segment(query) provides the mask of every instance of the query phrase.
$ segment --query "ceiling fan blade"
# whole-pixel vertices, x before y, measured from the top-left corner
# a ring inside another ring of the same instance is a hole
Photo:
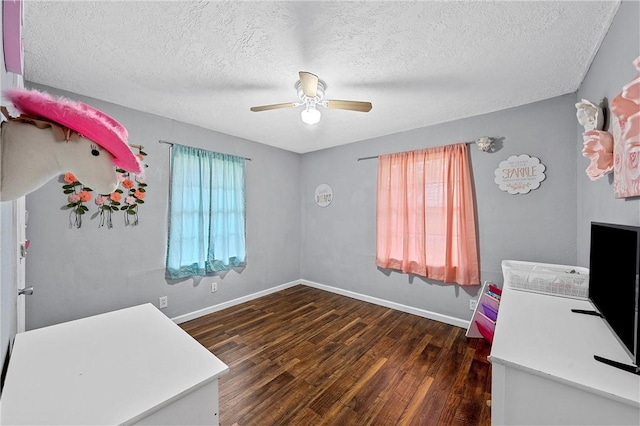
[[[299,105],[298,103],[279,103],[281,104],[276,104],[260,106],[251,107],[250,110],[254,112],[257,112],[270,110],[295,107]]]
[[[334,109],[339,109],[356,111],[361,112],[369,112],[372,108],[372,104],[369,102],[356,101],[338,100],[327,100],[325,103],[327,108]]]
[[[315,97],[317,93],[318,81],[318,77],[314,74],[308,72],[300,71],[299,74],[301,84],[303,92],[306,96],[311,98]]]

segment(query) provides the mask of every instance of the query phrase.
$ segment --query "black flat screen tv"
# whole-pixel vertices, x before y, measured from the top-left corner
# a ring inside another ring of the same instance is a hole
[[[640,328],[638,322],[638,308],[640,297],[639,281],[640,267],[640,226],[634,226],[604,223],[592,222],[591,227],[589,281],[589,298],[628,353],[636,367],[640,366]]]

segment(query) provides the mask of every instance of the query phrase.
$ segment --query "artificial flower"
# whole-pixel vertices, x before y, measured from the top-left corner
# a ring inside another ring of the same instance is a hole
[[[64,194],[68,194],[68,203],[65,208],[71,209],[70,216],[70,227],[76,226],[75,227],[80,228],[82,223],[82,216],[89,210],[83,203],[90,200],[93,196],[89,193],[93,190],[80,183],[72,173],[68,172],[63,177],[65,184],[62,186]]]
[[[622,92],[613,99],[611,103],[611,110],[613,112],[623,125],[634,115],[640,113],[640,72],[631,82],[623,86]],[[639,72],[640,70],[640,56],[634,60],[634,65]]]
[[[493,138],[489,137],[479,137],[475,142],[479,150],[484,152],[488,152],[492,150]]]
[[[591,160],[590,165],[587,167],[586,172],[589,178],[594,181],[602,177],[613,169],[613,136],[607,132],[599,130],[593,130],[582,133],[584,140],[582,154]]]
[[[627,122],[624,130],[623,137],[625,144],[631,147],[640,146],[640,72],[633,81],[623,87],[621,96],[628,101],[633,102],[634,106],[626,104],[629,108]],[[640,71],[640,55],[634,62],[634,66]]]
[[[640,147],[640,112],[631,116],[627,122],[623,136],[624,139],[627,145],[631,147]]]
[[[89,201],[92,197],[89,191],[83,190],[78,194],[80,201],[85,202]]]
[[[628,119],[639,111],[638,103],[631,99],[625,98],[621,92],[611,101],[611,109],[612,113],[616,116],[620,123],[623,128]]]
[[[635,78],[628,84],[623,87],[622,96],[627,99],[632,100],[639,104],[640,100],[640,73],[638,73]],[[633,64],[636,70],[640,71],[640,56],[634,60]]]
[[[624,86],[621,94],[623,98],[630,100],[638,104],[640,101],[640,74],[638,74],[634,80],[628,84]]]
[[[628,175],[631,180],[634,181],[640,176],[640,146],[625,145],[625,154],[626,164],[625,164]]]
[[[117,167],[115,170],[119,186],[115,191],[109,194],[101,194],[95,197],[95,203],[98,207],[100,218],[99,227],[106,224],[107,228],[112,228],[112,213],[120,211],[124,214],[124,225],[138,225],[138,210],[144,202],[146,187],[146,177],[143,170],[138,176]],[[68,204],[64,207],[71,209],[70,226],[80,228],[82,223],[82,216],[89,212],[89,208],[82,204],[92,199],[91,189],[81,184],[72,173],[68,172],[63,177],[64,181],[63,192],[68,195]],[[141,149],[136,156],[141,163],[146,155]],[[124,198],[124,203],[119,202]]]
[[[577,110],[576,115],[579,123],[584,127],[585,131],[588,131],[601,129],[604,121],[602,109],[585,99],[582,99],[581,102],[574,104]]]
[[[71,173],[69,172],[64,175],[64,181],[69,184],[71,184],[78,181],[76,177]]]
[[[620,173],[620,172],[622,165],[622,157],[620,153],[618,152],[614,152],[614,175]]]

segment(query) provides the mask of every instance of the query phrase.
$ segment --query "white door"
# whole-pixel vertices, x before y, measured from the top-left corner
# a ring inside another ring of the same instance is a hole
[[[15,278],[17,297],[17,304],[16,308],[17,318],[17,333],[25,331],[25,297],[31,293],[33,289],[26,288],[26,257],[28,244],[26,240],[26,232],[27,212],[25,206],[25,197],[23,196],[13,202],[13,216],[15,244],[16,250],[14,258],[16,260],[15,269]]]
[[[14,269],[13,274],[15,286],[15,290],[18,295],[16,301],[17,327],[16,332],[21,332],[25,331],[25,292],[30,293],[25,289],[26,241],[26,233],[25,229],[27,220],[27,215],[25,203],[25,197],[23,196],[12,202],[13,217],[11,219],[12,224],[11,237],[14,249],[13,263]],[[6,89],[13,88],[24,89],[24,80],[22,75],[7,73],[3,77],[2,83],[7,85]],[[13,105],[2,96],[2,105],[8,108],[11,116],[19,116],[18,111],[13,108]],[[1,120],[5,121],[3,115]]]

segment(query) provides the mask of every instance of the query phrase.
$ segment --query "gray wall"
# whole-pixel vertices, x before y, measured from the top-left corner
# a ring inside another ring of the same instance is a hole
[[[159,296],[168,296],[169,304],[163,311],[171,318],[299,279],[300,220],[299,175],[300,155],[115,105],[46,87],[30,85],[35,88],[85,102],[111,115],[128,129],[130,142],[144,145],[146,153],[148,190],[144,205],[139,209],[140,225],[126,228],[119,213],[113,215],[114,229],[98,228],[98,220],[84,220],[81,229],[69,229],[69,211],[61,208],[67,202],[60,183],[55,179],[27,196],[27,209],[30,213],[26,237],[32,240],[27,265],[27,282],[35,288],[35,294],[27,298],[27,330],[147,302],[157,305]],[[233,271],[217,276],[168,283],[164,278],[169,176],[169,145],[157,143],[160,139],[251,158],[246,167],[247,211],[246,225],[247,247],[247,267],[240,272]],[[218,291],[211,294],[211,281],[218,281]],[[96,211],[94,203],[90,202],[91,213]]]
[[[481,279],[502,282],[501,262],[504,258],[573,265],[576,261],[575,214],[576,210],[575,133],[575,93],[511,109],[400,133],[303,155],[301,169],[302,227],[301,273],[303,279],[462,319],[470,319],[469,299],[477,295],[479,287],[444,284],[400,273],[379,270],[375,264],[375,213],[377,160],[356,161],[358,158],[473,140],[481,136],[499,137],[502,148],[494,153],[481,153],[474,145],[470,146],[472,167],[475,183],[481,267]],[[546,179],[538,189],[524,195],[511,195],[500,190],[494,182],[494,171],[503,159],[524,153],[539,158],[547,168]],[[313,198],[315,187],[322,182],[332,185],[335,200],[326,209],[316,206]]]
[[[621,91],[622,86],[630,82],[637,73],[632,64],[633,60],[640,55],[640,3],[636,1],[625,1],[621,5],[615,18],[577,94],[577,100],[584,98],[598,105],[604,98],[607,105]],[[589,266],[590,221],[608,222],[640,226],[640,198],[615,199],[613,191],[613,173],[594,182],[590,181],[585,172],[589,162],[581,153],[583,145],[582,133],[584,129],[577,124],[577,141],[575,152],[577,159],[577,189],[578,197],[577,220],[577,261],[580,266]]]
[[[16,309],[16,295],[14,278],[15,274],[14,256],[13,209],[13,202],[6,202],[0,202],[0,317],[0,370],[4,364],[10,343],[15,335],[17,326]],[[1,86],[3,90],[14,87],[13,74],[6,72],[4,60],[4,55],[3,46],[0,42],[0,66]],[[2,97],[1,105],[6,105],[4,97]],[[0,19],[0,34],[2,31],[2,19]]]
[[[482,279],[502,282],[500,261],[510,259],[588,266],[588,223],[593,220],[640,224],[640,200],[614,200],[609,180],[590,182],[584,173],[587,163],[581,155],[582,140],[575,116],[574,102],[583,97],[597,102],[604,97],[611,99],[635,74],[630,62],[638,55],[638,2],[624,2],[577,96],[573,94],[499,112],[410,131],[307,154],[301,156],[122,107],[47,88],[49,92],[83,100],[112,115],[128,128],[133,143],[143,143],[149,155],[149,197],[140,214],[141,224],[136,228],[124,228],[117,220],[114,230],[98,229],[96,221],[86,221],[82,229],[68,229],[68,211],[59,209],[65,202],[58,182],[51,182],[26,198],[30,216],[27,233],[32,242],[27,269],[27,282],[36,287],[36,294],[27,299],[27,328],[33,328],[145,302],[157,303],[158,296],[169,295],[168,316],[172,317],[276,286],[300,278],[458,318],[469,319],[468,300],[477,294],[478,286],[445,285],[415,277],[377,269],[374,263],[376,160],[356,162],[357,158],[472,140],[484,135],[500,137],[501,150],[487,155],[470,146],[475,180]],[[156,144],[159,138],[253,158],[247,167],[247,223],[248,267],[240,273],[233,271],[223,276],[168,284],[163,277],[166,231],[168,168],[168,146]],[[539,189],[525,195],[510,195],[499,190],[493,179],[493,171],[506,157],[524,153],[538,157],[547,167],[547,177]],[[314,188],[321,183],[333,185],[335,200],[328,208],[318,208],[313,201]],[[210,281],[219,281],[219,292],[210,294]],[[3,298],[3,328],[5,321]]]

